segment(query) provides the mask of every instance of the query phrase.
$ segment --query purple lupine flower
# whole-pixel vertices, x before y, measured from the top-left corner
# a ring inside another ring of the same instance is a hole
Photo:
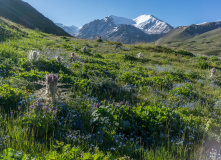
[[[147,100],[148,100],[148,98],[144,99]]]
[[[81,159],[83,159],[83,153],[79,154],[81,155]]]
[[[124,102],[121,102],[121,105],[124,105]]]
[[[31,105],[30,108],[33,108],[31,109],[35,108],[34,105]]]
[[[11,111],[10,113],[12,116],[13,112],[13,111]]]
[[[53,114],[56,114],[57,112],[57,110],[55,110],[54,109]]]
[[[3,97],[1,96],[0,96],[1,99]]]
[[[41,108],[45,109],[48,107],[44,106]]]
[[[39,101],[36,102],[38,107],[39,105],[40,107],[40,102]]]
[[[46,110],[49,110],[49,108],[46,108]]]

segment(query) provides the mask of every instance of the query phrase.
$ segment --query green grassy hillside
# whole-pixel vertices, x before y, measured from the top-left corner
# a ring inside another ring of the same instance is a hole
[[[185,49],[190,51],[191,49],[193,53],[205,55],[212,56],[210,55],[220,56],[221,54],[221,28],[219,28],[214,30],[213,30],[200,35],[193,38],[189,39],[183,43],[181,45],[180,43],[180,48]]]
[[[26,35],[25,30],[26,30],[28,29],[23,29],[25,28],[21,26],[13,23],[12,22],[1,17],[0,18],[0,42],[4,41],[8,39],[15,39],[23,37]]]
[[[182,49],[186,50],[195,54],[207,55],[211,55],[220,56],[221,54],[220,46],[221,44],[221,29],[219,28],[215,28],[215,26],[208,26],[204,28],[205,29],[199,28],[191,29],[191,26],[187,27],[180,27],[173,30],[167,34],[157,41],[156,42],[157,45],[161,45],[172,48],[178,50],[178,49]]]
[[[27,29],[4,19],[0,19],[0,29],[6,33],[1,37],[0,50],[0,159],[97,159],[118,160],[131,159],[160,160],[164,159],[173,160],[183,159],[199,160],[218,159],[220,155],[221,115],[220,101],[221,85],[221,60],[215,57],[206,57],[196,56],[183,50],[175,51],[169,48],[144,44],[130,45],[107,41],[103,42],[82,40],[69,37],[60,37],[47,34],[34,30]],[[216,74],[210,77],[210,70],[214,66],[217,70]],[[63,60],[57,61],[56,56],[60,56]],[[75,57],[69,57],[75,51]],[[141,52],[140,57],[136,56]]]

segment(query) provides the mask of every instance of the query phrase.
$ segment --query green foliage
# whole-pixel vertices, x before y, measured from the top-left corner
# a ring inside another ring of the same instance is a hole
[[[118,42],[108,41],[108,44],[111,45],[121,46],[124,45],[120,42]]]
[[[185,98],[193,99],[196,98],[197,94],[195,93],[192,85],[190,84],[186,84],[188,85],[184,85],[179,87],[179,86],[175,88],[168,93],[170,93],[172,97],[177,97],[182,98],[186,97]]]
[[[24,154],[21,150],[20,152],[15,150],[11,148],[8,148],[3,150],[3,154],[0,155],[0,158],[4,160],[14,159],[19,160],[31,159],[34,158],[26,154]]]
[[[195,57],[195,55],[187,51],[182,50],[178,50],[177,53],[181,55],[186,56]]]
[[[123,57],[124,60],[135,61],[137,61],[139,59],[137,58],[131,54],[125,54]]]
[[[118,87],[115,83],[112,78],[107,77],[107,78],[94,75],[93,76],[89,76],[89,85],[92,90],[92,93],[97,93],[93,95],[96,96],[101,96],[104,98],[107,98],[117,92],[118,88]],[[102,96],[106,95],[106,97],[104,97]]]
[[[4,84],[0,86],[0,92],[1,96],[0,101],[1,112],[3,111],[7,113],[8,113],[12,110],[17,110],[17,106],[19,101],[21,100],[24,95],[25,97],[25,95],[22,89],[16,88],[11,88],[8,84]]]
[[[220,60],[215,56],[211,56],[210,59],[212,62]]]
[[[40,72],[37,70],[32,70],[32,68],[29,72],[25,71],[27,72],[18,72],[20,73],[16,74],[16,78],[23,78],[31,82],[37,81],[40,80],[44,80],[46,75],[48,72]]]
[[[148,78],[146,83],[149,85],[161,88],[170,89],[172,86],[172,82],[170,78],[164,77],[150,77]]]
[[[17,126],[19,126],[23,128],[29,128],[29,133],[27,134],[32,135],[33,133],[35,137],[39,139],[46,139],[46,137],[51,137],[54,133],[55,135],[55,131],[53,127],[55,122],[53,122],[53,117],[50,113],[45,111],[47,113],[41,112],[43,111],[39,112],[39,110],[37,114],[32,113],[34,114],[32,116],[28,115],[24,116],[21,121],[18,121]],[[31,111],[31,108],[30,109]],[[41,113],[43,114],[40,114]],[[45,116],[42,116],[43,115]],[[33,132],[34,130],[34,133]]]
[[[46,158],[51,160],[54,159],[60,160],[67,159],[76,159],[99,160],[106,160],[110,157],[105,156],[102,152],[96,151],[96,153],[92,154],[88,152],[83,152],[80,148],[74,147],[70,147],[72,146],[68,144],[66,145],[65,146],[63,142],[58,142],[57,140],[57,145],[53,147],[55,148],[59,148],[60,152],[54,151],[50,152],[49,154],[45,156]]]
[[[59,71],[62,71],[63,73],[70,74],[71,72],[68,68],[63,65],[65,64],[59,63],[54,59],[50,60],[45,60],[41,59],[35,62],[31,63],[30,62],[25,60],[26,59],[22,59],[21,61],[21,65],[25,70],[30,72],[33,68],[36,70],[42,71],[46,71],[52,73],[59,73]]]
[[[199,61],[194,65],[198,68],[203,69],[208,69],[210,66],[209,62],[203,61],[205,60],[201,60]]]
[[[94,58],[102,58],[103,60],[103,56],[102,55],[97,53],[97,54],[94,55]]]
[[[97,39],[96,42],[100,42],[99,43],[104,41],[101,39]]]

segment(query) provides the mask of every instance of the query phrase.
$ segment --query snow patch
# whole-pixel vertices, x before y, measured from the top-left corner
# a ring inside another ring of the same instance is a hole
[[[147,24],[151,22],[157,21],[156,20],[156,19],[150,15],[142,15],[134,19],[134,20],[136,23],[134,26],[138,28],[142,28],[141,29]]]
[[[214,21],[217,25],[221,25],[221,20],[217,20],[219,21]],[[209,23],[210,23],[212,22],[204,22],[196,25],[203,25]]]

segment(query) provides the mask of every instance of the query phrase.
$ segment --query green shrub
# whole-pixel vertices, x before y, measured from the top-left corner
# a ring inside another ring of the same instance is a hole
[[[212,62],[217,61],[219,61],[219,59],[215,56],[211,56],[210,59]]]
[[[139,60],[139,59],[131,54],[125,54],[123,57],[124,60],[135,61]]]
[[[41,80],[41,81],[45,79],[45,75],[49,73],[47,72],[40,72],[37,70],[31,70],[28,72],[18,72],[20,73],[16,74],[16,78],[23,78],[27,80],[32,82],[36,81]]]
[[[28,61],[23,60],[21,63],[21,66],[27,71],[31,71],[32,69],[36,69],[40,71],[46,71],[50,73],[59,73],[59,71],[61,71],[65,73],[70,74],[71,72],[69,68],[68,70],[68,68],[63,65],[65,64],[59,63],[54,59],[50,60],[45,60],[41,59],[36,62],[33,62],[32,64]]]
[[[195,57],[195,55],[187,51],[181,50],[177,51],[178,54],[185,56]]]
[[[102,55],[97,53],[93,56],[96,58],[100,58],[104,59]]]
[[[193,84],[185,84],[187,85],[182,85],[175,88],[168,92],[171,94],[172,99],[175,98],[178,102],[178,98],[180,100],[186,99],[184,98],[193,99],[197,97],[196,91],[195,93],[193,86],[191,85]]]
[[[108,41],[108,44],[113,45],[121,46],[124,45],[120,42],[118,42]]]
[[[211,65],[207,62],[203,60],[201,60],[195,64],[196,67],[202,69],[208,69],[210,66]]]
[[[172,87],[172,82],[169,78],[165,77],[150,77],[148,78],[146,83],[149,85],[158,87],[162,88],[169,89]]]

